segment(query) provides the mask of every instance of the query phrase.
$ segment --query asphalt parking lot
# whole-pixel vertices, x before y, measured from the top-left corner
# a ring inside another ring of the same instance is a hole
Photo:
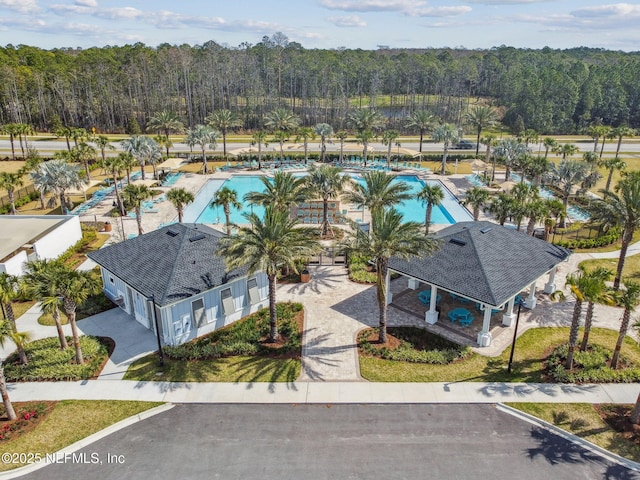
[[[491,405],[216,405],[184,404],[130,426],[98,441],[57,464],[47,466],[22,478],[53,480],[75,478],[168,480],[183,479],[298,479],[302,480],[345,479],[529,479],[634,479],[640,476],[560,437],[498,410]]]

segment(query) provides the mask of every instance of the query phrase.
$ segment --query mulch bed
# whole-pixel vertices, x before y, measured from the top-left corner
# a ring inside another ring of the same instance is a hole
[[[624,439],[637,445],[640,445],[640,425],[633,424],[630,420],[634,405],[608,405],[594,405],[594,407],[605,423],[621,435]]]
[[[366,338],[366,339],[375,349],[380,350],[383,348],[386,348],[390,350],[393,350],[399,346],[402,341],[388,333],[387,334],[387,343],[380,343],[378,340],[379,335],[378,332],[371,328]]]
[[[301,358],[301,351],[295,352],[280,353],[276,351],[284,346],[285,346],[289,338],[281,334],[280,334],[277,342],[268,342],[268,337],[264,337],[260,339],[260,345],[268,349],[277,350],[271,354],[266,355],[271,358]],[[304,324],[304,309],[297,312],[293,320],[297,325],[299,334],[303,332]]]
[[[13,402],[12,404],[18,417],[16,420],[10,421],[7,416],[1,403],[0,404],[0,431],[7,429],[16,424],[22,424],[15,430],[10,432],[9,437],[5,440],[0,441],[5,441],[14,440],[20,436],[25,434],[35,429],[49,414],[57,403],[56,401],[40,401],[36,402]],[[40,408],[40,412],[37,416],[32,417],[25,421],[23,414],[35,410],[37,405],[44,406]]]

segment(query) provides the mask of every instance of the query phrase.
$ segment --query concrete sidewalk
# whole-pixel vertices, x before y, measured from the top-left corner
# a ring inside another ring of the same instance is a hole
[[[509,402],[570,403],[612,403],[629,404],[635,402],[640,386],[636,384],[606,384],[590,385],[463,382],[453,383],[381,383],[359,382],[302,382],[280,383],[200,383],[93,380],[76,382],[55,382],[10,384],[8,388],[12,401],[81,399],[96,400],[134,400],[179,403],[206,403],[315,404],[358,403],[367,404],[390,403],[492,403]]]

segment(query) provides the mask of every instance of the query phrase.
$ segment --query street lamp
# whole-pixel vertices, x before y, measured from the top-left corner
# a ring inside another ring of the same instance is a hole
[[[512,369],[512,365],[515,347],[516,337],[517,339],[517,333],[519,321],[523,300],[519,298],[518,303],[518,308],[515,326],[509,361],[507,371],[510,375]]]
[[[162,367],[164,366],[164,357],[163,352],[160,335],[158,319],[156,314],[155,305],[155,300],[153,294],[149,299],[151,303],[152,315],[154,322],[155,327],[158,346],[159,356],[159,366]]]

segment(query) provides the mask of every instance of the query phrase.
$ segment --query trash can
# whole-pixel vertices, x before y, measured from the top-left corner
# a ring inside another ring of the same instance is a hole
[[[303,269],[300,275],[300,281],[303,283],[308,283],[310,280],[310,274],[308,270],[307,269]]]
[[[112,227],[111,223],[107,221],[104,225],[104,231],[106,232],[110,232],[112,231]]]

